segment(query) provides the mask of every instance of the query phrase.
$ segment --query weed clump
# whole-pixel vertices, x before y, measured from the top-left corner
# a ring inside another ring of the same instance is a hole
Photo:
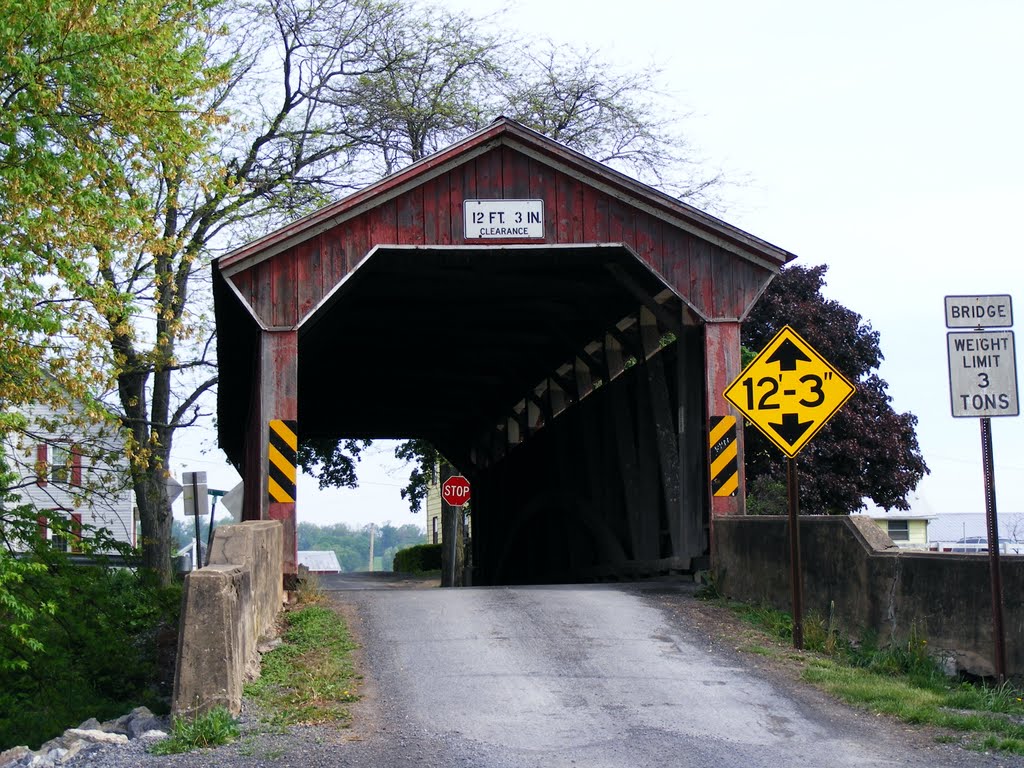
[[[150,750],[153,754],[164,755],[186,752],[199,748],[220,746],[236,740],[239,735],[238,723],[225,707],[216,707],[205,713],[191,717],[179,717],[174,720],[171,734],[168,738],[154,744]]]

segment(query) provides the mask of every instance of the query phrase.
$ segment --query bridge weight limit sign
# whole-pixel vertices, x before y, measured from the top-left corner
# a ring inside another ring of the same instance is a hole
[[[999,683],[1006,679],[1002,592],[999,559],[999,544],[991,428],[991,417],[1019,415],[1018,392],[1014,342],[1012,300],[1010,294],[968,296],[958,295],[944,297],[947,334],[947,349],[952,417],[957,418],[978,418],[980,426],[989,557],[994,647],[994,665]]]
[[[724,392],[723,396],[788,457],[787,470],[794,647],[803,648],[802,615],[802,598],[798,517],[799,511],[796,457],[799,452],[855,392],[855,386],[789,326],[785,326],[767,344]]]

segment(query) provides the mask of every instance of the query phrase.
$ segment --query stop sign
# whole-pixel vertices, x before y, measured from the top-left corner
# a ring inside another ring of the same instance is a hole
[[[448,479],[442,484],[441,495],[442,499],[448,504],[452,506],[461,506],[467,503],[470,499],[470,485],[467,479],[462,476],[453,476]]]

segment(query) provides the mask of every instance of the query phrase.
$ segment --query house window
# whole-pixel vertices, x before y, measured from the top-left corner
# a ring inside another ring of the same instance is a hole
[[[52,462],[50,479],[55,483],[66,484],[69,482],[69,469],[71,461],[71,454],[67,447],[60,445],[54,445],[52,448]]]
[[[82,517],[81,513],[71,513],[70,517],[71,523],[69,531],[71,540],[71,551],[77,553],[82,551],[81,543],[82,531]]]
[[[82,513],[69,513],[65,510],[56,509],[38,517],[38,529],[40,538],[44,540],[49,539],[51,546],[58,551],[76,553],[81,551]],[[66,515],[66,521],[53,528],[49,521],[62,519]]]
[[[891,520],[887,523],[889,536],[894,542],[903,541],[909,541],[909,524],[907,520]]]
[[[436,516],[432,518],[432,543],[437,545],[438,541],[438,519]]]
[[[82,486],[82,456],[78,445],[69,446],[54,444],[52,448],[52,461],[49,466],[49,478],[47,471],[47,459],[48,445],[42,444],[37,447],[37,485],[46,486],[47,480],[61,484],[69,484],[75,487]]]

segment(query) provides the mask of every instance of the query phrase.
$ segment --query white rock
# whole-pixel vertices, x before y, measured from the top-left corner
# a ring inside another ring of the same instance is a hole
[[[0,768],[4,768],[15,763],[27,755],[31,754],[31,750],[26,746],[16,746],[0,753]]]
[[[71,737],[92,743],[107,744],[123,744],[128,742],[128,737],[122,734],[113,733],[109,733],[99,730],[85,730],[72,728],[65,731],[65,736]]]
[[[155,729],[144,732],[136,738],[147,741],[157,741],[165,739],[169,737],[168,733],[164,731]]]

